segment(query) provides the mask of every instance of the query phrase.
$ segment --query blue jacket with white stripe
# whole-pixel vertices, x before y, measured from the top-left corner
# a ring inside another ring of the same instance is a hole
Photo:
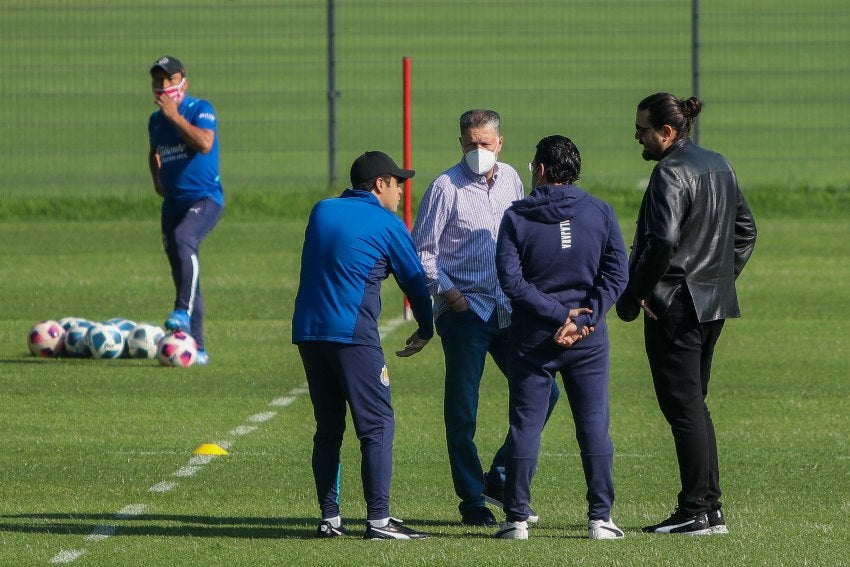
[[[381,309],[380,287],[382,283],[391,273],[408,298],[415,319],[419,325],[418,334],[421,339],[430,339],[433,335],[432,305],[421,265],[408,230],[396,214],[384,208],[371,192],[346,189],[340,197],[322,200],[314,206],[307,225],[302,254],[300,280],[292,323],[292,343],[322,341],[379,346],[378,320]]]

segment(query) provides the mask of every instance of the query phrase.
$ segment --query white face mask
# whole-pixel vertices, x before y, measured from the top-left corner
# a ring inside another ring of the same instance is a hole
[[[152,90],[154,95],[158,97],[162,94],[166,94],[170,98],[176,103],[179,104],[182,100],[185,94],[183,89],[186,80],[184,76],[178,85],[162,89],[153,88]]]
[[[479,175],[483,175],[490,171],[495,165],[497,160],[495,152],[482,148],[478,148],[478,149],[467,152],[464,157],[467,166],[474,172]]]

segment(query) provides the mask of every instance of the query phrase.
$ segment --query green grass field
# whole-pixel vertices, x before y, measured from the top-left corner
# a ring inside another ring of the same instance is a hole
[[[846,379],[850,264],[846,245],[850,224],[834,215],[828,221],[763,214],[756,253],[738,283],[745,318],[729,323],[721,339],[709,400],[718,430],[730,536],[690,539],[644,535],[638,528],[667,514],[674,504],[677,483],[672,441],[655,402],[642,349],[641,325],[612,321],[612,436],[617,447],[615,520],[628,531],[623,542],[586,541],[583,479],[567,404],[560,404],[545,432],[540,465],[534,484],[534,505],[543,518],[526,543],[491,540],[492,531],[460,527],[445,454],[441,404],[442,354],[437,342],[412,359],[389,359],[397,423],[392,512],[433,535],[424,542],[366,542],[360,539],[365,511],[359,479],[359,450],[351,427],[344,447],[343,511],[354,536],[330,542],[311,540],[317,514],[309,465],[313,420],[296,349],[290,343],[289,323],[296,285],[303,219],[250,221],[237,214],[226,218],[205,244],[203,285],[208,307],[209,368],[165,369],[150,361],[41,360],[28,355],[25,332],[35,320],[73,315],[102,319],[118,316],[160,323],[170,306],[170,283],[154,220],[80,222],[6,221],[0,227],[0,258],[0,386],[2,390],[0,474],[0,565],[47,565],[52,561],[84,565],[509,565],[513,564],[690,565],[848,565],[848,444],[850,387]],[[489,459],[505,433],[507,394],[504,381],[490,365],[483,383],[478,441],[484,460]],[[385,287],[384,342],[387,353],[401,345],[413,323],[399,323],[400,297],[391,281]],[[207,441],[227,444],[231,454],[200,463],[191,452]],[[619,213],[629,240],[634,210]]]
[[[311,539],[318,515],[309,463],[313,423],[299,358],[289,338],[304,224],[311,204],[346,185],[350,161],[366,149],[381,149],[401,160],[401,59],[413,57],[414,205],[432,177],[458,160],[457,117],[469,107],[493,107],[503,115],[504,159],[522,171],[540,137],[557,132],[574,138],[584,157],[581,185],[614,204],[628,240],[650,165],[642,161],[633,134],[634,104],[656,89],[690,95],[690,3],[673,0],[509,0],[337,1],[338,184],[327,188],[326,1],[206,0],[4,0],[0,6],[0,98],[0,431],[0,566],[64,564],[104,566],[363,565],[850,565],[850,480],[848,350],[850,339],[850,190],[845,151],[850,143],[850,80],[846,60],[850,11],[845,0],[702,1],[701,93],[708,104],[700,120],[702,142],[731,158],[760,226],[758,248],[738,284],[745,318],[728,323],[720,342],[709,401],[718,431],[730,536],[682,540],[641,534],[640,527],[664,517],[674,506],[677,481],[672,439],[656,405],[642,346],[641,325],[612,321],[612,436],[617,447],[615,520],[628,534],[622,542],[585,540],[584,483],[567,404],[561,403],[546,430],[533,500],[543,519],[526,543],[491,540],[492,531],[460,527],[445,451],[442,417],[442,354],[437,341],[412,359],[389,359],[397,421],[392,513],[433,535],[424,542],[365,542],[358,538],[365,514],[359,478],[359,450],[351,427],[344,447],[343,510],[354,537],[325,542]],[[193,94],[212,100],[219,115],[226,214],[202,250],[211,366],[168,370],[148,361],[41,360],[27,353],[26,332],[37,320],[76,315],[99,321],[118,316],[160,324],[172,305],[172,287],[158,232],[158,206],[148,175],[146,121],[152,108],[147,65],[165,52],[180,57],[189,68]],[[482,386],[478,445],[486,462],[506,433],[507,387],[490,365]],[[388,354],[401,346],[414,324],[401,321],[401,296],[390,281],[385,287],[384,342]],[[210,441],[228,446],[229,456],[193,458],[193,449]]]

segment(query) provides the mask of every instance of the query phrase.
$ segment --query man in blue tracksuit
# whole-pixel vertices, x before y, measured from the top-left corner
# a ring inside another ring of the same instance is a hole
[[[507,520],[495,536],[508,539],[527,539],[531,481],[535,473],[550,392],[557,373],[561,373],[574,420],[587,487],[588,535],[591,539],[618,539],[624,535],[610,518],[614,497],[613,474],[613,445],[608,433],[609,419],[608,387],[609,375],[609,343],[605,316],[626,286],[628,277],[627,258],[620,229],[612,207],[573,185],[580,175],[581,163],[579,151],[567,137],[551,135],[538,143],[534,160],[531,164],[533,192],[507,209],[498,234],[496,262],[499,281],[512,306],[511,341],[509,364],[509,428],[504,509]]]
[[[305,233],[300,278],[292,325],[293,343],[297,344],[304,366],[316,422],[312,462],[317,495],[322,517],[317,530],[317,537],[332,537],[344,534],[339,503],[340,450],[346,425],[346,403],[350,409],[355,430],[361,445],[361,475],[367,508],[366,539],[423,539],[426,534],[410,529],[389,514],[389,506],[394,428],[394,415],[390,397],[390,382],[378,331],[381,282],[392,274],[407,296],[419,329],[408,339],[406,348],[396,354],[403,357],[418,353],[433,336],[432,306],[421,265],[408,230],[396,213],[404,180],[414,176],[414,171],[399,168],[387,154],[372,150],[358,157],[351,166],[351,187],[339,197],[320,201],[312,210]]]
[[[223,193],[219,169],[219,149],[216,114],[211,103],[188,95],[188,81],[183,64],[174,57],[164,56],[153,63],[150,69],[155,104],[159,107],[149,118],[148,127],[150,144],[149,163],[154,189],[163,199],[161,211],[161,226],[165,250],[170,264],[176,295],[173,309],[164,324],[167,330],[188,332],[193,336],[198,346],[197,364],[208,364],[204,338],[204,306],[201,294],[199,250],[200,244],[218,222],[223,206]]]

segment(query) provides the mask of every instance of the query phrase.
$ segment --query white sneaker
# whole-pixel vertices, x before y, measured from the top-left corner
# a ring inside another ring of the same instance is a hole
[[[607,520],[591,520],[588,524],[588,535],[589,539],[599,540],[610,539],[620,539],[624,537],[624,532],[614,524],[614,523],[610,518]]]
[[[511,522],[506,521],[493,537],[503,539],[526,540],[528,539],[528,525],[527,521]]]

